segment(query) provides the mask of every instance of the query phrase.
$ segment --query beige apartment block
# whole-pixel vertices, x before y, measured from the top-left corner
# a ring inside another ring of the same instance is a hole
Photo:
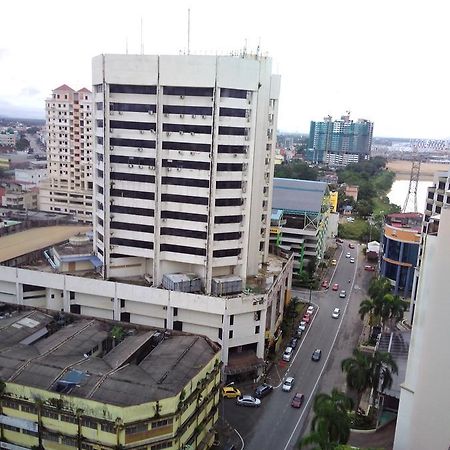
[[[63,85],[53,91],[52,96],[46,100],[47,157],[48,167],[48,180],[42,183],[39,200],[40,210],[72,214],[81,222],[92,223],[92,175],[91,164],[93,140],[92,107],[92,93],[86,88],[75,91],[67,85]]]

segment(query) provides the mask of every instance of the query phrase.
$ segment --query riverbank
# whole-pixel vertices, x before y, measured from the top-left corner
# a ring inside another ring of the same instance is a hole
[[[412,161],[398,160],[393,160],[388,162],[386,166],[388,170],[394,172],[396,176],[396,180],[409,180],[410,176]],[[420,178],[421,181],[432,181],[435,173],[441,171],[448,171],[450,168],[450,164],[440,163],[425,162],[421,163]]]

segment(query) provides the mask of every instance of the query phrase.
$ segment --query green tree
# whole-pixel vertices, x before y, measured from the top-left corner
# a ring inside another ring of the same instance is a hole
[[[387,352],[381,352],[375,351],[371,359],[371,373],[372,381],[371,386],[376,393],[382,393],[387,388],[391,388],[393,380],[392,374],[398,374],[398,368],[391,354]],[[374,394],[373,399],[374,404],[376,396]]]
[[[331,395],[324,393],[320,393],[315,397],[313,407],[314,417],[311,424],[311,433],[300,441],[299,449],[306,445],[314,444],[318,445],[317,449],[326,450],[332,450],[339,444],[346,444],[350,435],[350,427],[351,421],[349,413],[353,406],[352,400],[343,393],[334,388]]]
[[[316,181],[318,176],[318,171],[315,167],[311,167],[306,163],[302,161],[293,161],[285,164],[276,165],[274,175],[275,177],[295,179],[310,180]]]
[[[30,144],[30,143],[26,138],[22,138],[22,136],[16,143],[16,150],[19,151],[23,151],[29,148]]]
[[[371,215],[373,211],[373,205],[371,200],[368,200],[362,199],[357,201],[355,207],[356,211],[360,217],[367,217]]]

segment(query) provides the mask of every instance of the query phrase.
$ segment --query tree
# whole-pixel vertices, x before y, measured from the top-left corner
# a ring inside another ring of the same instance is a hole
[[[309,165],[302,161],[293,161],[288,163],[277,165],[275,167],[275,177],[288,178],[292,179],[313,180],[313,181],[317,180],[318,174],[318,170],[313,167],[309,167]]]
[[[23,151],[29,148],[30,144],[30,142],[25,138],[20,138],[16,143],[16,150],[19,151]]]
[[[316,396],[314,401],[313,410],[315,415],[311,424],[311,433],[300,441],[299,447],[301,448],[305,445],[313,444],[317,444],[319,449],[324,450],[332,450],[339,444],[346,444],[350,435],[350,426],[351,422],[349,412],[353,406],[353,401],[343,393],[334,388],[331,394],[321,393]]]
[[[391,387],[393,381],[392,374],[398,374],[398,368],[391,354],[386,352],[378,352],[378,351],[373,354],[371,362],[372,382],[371,386],[375,392],[380,393],[384,392],[385,389]],[[374,395],[373,402],[375,399]]]
[[[346,378],[347,386],[352,390],[356,392],[357,401],[355,407],[357,411],[364,391],[372,385],[371,370],[371,362],[368,354],[357,349],[353,349],[353,357],[346,358],[341,363],[341,370],[346,373]]]
[[[373,208],[372,201],[370,200],[361,199],[356,202],[355,208],[357,212],[360,217],[367,217],[371,215],[373,211]]]

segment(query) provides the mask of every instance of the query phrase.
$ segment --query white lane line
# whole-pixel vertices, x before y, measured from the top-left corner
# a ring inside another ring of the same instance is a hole
[[[358,263],[358,259],[356,259],[355,270],[352,284],[350,290],[350,294],[347,299],[343,314],[342,316],[331,346],[324,364],[314,385],[310,396],[308,399],[300,416],[296,423],[296,424],[283,450],[287,450],[290,445],[292,439],[299,425],[302,420],[304,415],[307,410],[308,406],[312,399],[315,391],[321,379],[323,373],[327,364],[341,328],[345,314],[347,310],[351,294],[356,277]]]
[[[319,305],[316,304],[312,302],[310,303],[315,306],[316,310],[312,319],[308,326],[306,331],[301,342],[298,346],[291,361],[290,362],[283,378],[288,374],[288,373],[298,354],[300,349],[305,341],[306,338],[309,332],[320,309]],[[282,379],[279,384],[280,385],[274,386],[274,389],[278,389],[283,383],[283,379]]]
[[[245,446],[244,440],[243,439],[239,432],[238,433],[237,429],[234,429],[234,430],[240,439],[241,441],[242,447],[241,445],[241,450],[243,450]]]

